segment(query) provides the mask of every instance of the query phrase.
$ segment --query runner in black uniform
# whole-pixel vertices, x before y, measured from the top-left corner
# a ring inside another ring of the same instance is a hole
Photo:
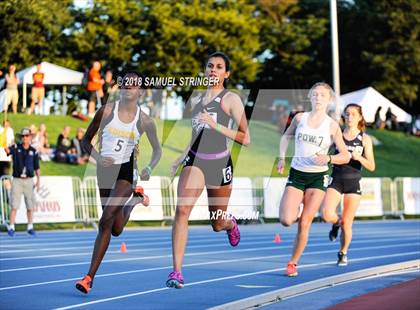
[[[243,105],[238,95],[225,89],[224,82],[230,76],[229,60],[226,55],[219,53],[214,53],[209,58],[206,64],[205,76],[219,79],[219,83],[208,88],[204,94],[191,99],[193,107],[192,122],[192,139],[185,151],[172,165],[172,175],[174,175],[178,167],[182,163],[183,167],[180,177],[177,191],[178,195],[175,219],[172,232],[173,252],[173,270],[170,274],[166,283],[168,287],[182,288],[185,284],[181,273],[182,263],[188,236],[188,220],[193,207],[204,188],[206,188],[209,202],[209,211],[211,215],[211,223],[214,231],[218,232],[223,230],[227,231],[230,244],[235,247],[240,241],[240,233],[235,218],[226,215],[227,207],[232,188],[231,186],[233,170],[230,154],[227,148],[227,138],[231,139],[244,145],[249,145],[250,139],[246,118]],[[229,123],[232,118],[238,126],[238,130],[229,129]],[[214,217],[215,212],[223,215]]]
[[[344,110],[346,126],[343,135],[344,141],[352,157],[349,163],[344,165],[334,165],[328,189],[324,201],[323,217],[326,222],[334,223],[328,237],[333,241],[337,238],[339,228],[342,227],[341,242],[341,247],[338,253],[338,258],[337,265],[344,266],[348,264],[347,252],[352,236],[352,226],[355,214],[360,202],[361,192],[360,188],[361,172],[362,166],[370,171],[375,171],[375,165],[372,142],[371,138],[364,132],[365,128],[365,121],[362,114],[362,110],[360,106],[356,104],[348,104]],[[344,203],[342,217],[337,216],[336,209],[341,200],[341,195],[344,195]]]

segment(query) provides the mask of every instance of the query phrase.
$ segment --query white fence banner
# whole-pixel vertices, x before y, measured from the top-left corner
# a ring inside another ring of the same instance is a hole
[[[158,176],[152,176],[149,181],[141,181],[139,180],[137,185],[144,187],[144,193],[148,196],[150,200],[150,205],[147,207],[142,206],[144,205],[139,204],[134,208],[130,216],[130,220],[142,221],[149,220],[163,220],[163,201],[161,191],[161,178]]]
[[[420,214],[420,178],[403,178],[403,192],[404,210],[404,214],[411,215],[416,215]]]
[[[259,216],[256,212],[256,204],[254,199],[253,190],[253,186],[251,178],[237,177],[233,178],[232,185],[232,192],[229,201],[228,209],[228,213],[234,215],[236,219],[253,220],[258,220]]]
[[[284,191],[287,180],[287,178],[269,178],[267,177],[263,179],[264,193],[264,218],[279,218],[279,209],[280,201]]]
[[[150,205],[147,207],[145,207],[141,204],[136,205],[133,209],[130,216],[130,220],[138,221],[155,220],[163,220],[163,202],[161,192],[161,180],[159,176],[152,176],[149,181],[138,181],[138,185],[144,187],[144,193],[149,197],[150,201]],[[102,215],[102,206],[98,197],[98,203],[97,207],[99,220]],[[99,191],[97,191],[98,195],[99,196]]]
[[[258,215],[256,212],[256,206],[253,194],[252,180],[249,178],[244,178],[239,177],[233,178],[232,185],[232,192],[230,197],[226,217],[229,213],[233,215],[238,219],[258,220]],[[189,220],[210,220],[210,214],[208,208],[208,197],[206,187],[204,189],[194,206],[190,215]],[[175,201],[175,205],[177,200],[177,189],[179,178],[175,177],[173,182],[173,186]],[[223,214],[217,214],[216,212],[215,216],[223,216]]]
[[[356,215],[361,217],[366,216],[383,216],[383,206],[381,190],[381,178],[361,178],[360,185],[362,194],[360,204],[357,210]]]
[[[41,187],[39,192],[35,192],[36,202],[34,208],[34,223],[75,222],[75,212],[72,177],[60,176],[42,176],[40,181]],[[26,208],[23,197],[22,196],[21,205],[17,212],[16,223],[27,223]]]

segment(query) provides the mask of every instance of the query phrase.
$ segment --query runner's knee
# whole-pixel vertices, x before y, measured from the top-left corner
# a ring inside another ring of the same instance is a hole
[[[294,220],[290,218],[282,217],[280,219],[280,223],[284,226],[286,227],[291,226],[294,222]]]

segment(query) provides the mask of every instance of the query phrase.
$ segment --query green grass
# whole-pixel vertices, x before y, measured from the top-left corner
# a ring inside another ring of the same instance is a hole
[[[364,176],[379,177],[388,177],[407,176],[416,177],[420,176],[420,166],[418,160],[418,154],[420,154],[420,139],[397,132],[369,130],[369,134],[373,135],[383,144],[374,148],[377,169],[372,173],[366,171],[362,172]],[[253,120],[250,124],[251,144],[247,147],[241,147],[234,143],[232,151],[235,167],[235,175],[251,177],[277,175],[275,170],[278,153],[279,135],[276,127],[268,123]],[[171,121],[164,122],[156,119],[159,140],[163,142],[163,155],[159,165],[155,168],[153,175],[169,176],[170,165],[181,153],[189,142],[191,135],[190,119],[175,122]],[[50,144],[54,144],[64,125],[68,125],[72,127],[71,136],[74,136],[77,127],[87,128],[88,123],[66,116],[39,116],[13,115],[9,114],[9,118],[16,133],[32,124],[39,126],[40,123],[46,123]],[[94,173],[93,167],[68,165],[51,162],[41,162],[41,175],[64,175],[81,177]],[[149,161],[151,154],[151,148],[147,141],[147,137],[143,136],[141,142],[140,166],[145,166]]]

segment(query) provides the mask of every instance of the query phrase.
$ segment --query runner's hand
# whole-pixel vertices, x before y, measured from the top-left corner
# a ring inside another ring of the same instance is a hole
[[[144,169],[143,168],[141,172],[140,179],[143,181],[147,181],[149,180],[151,175],[150,176],[151,171],[146,167]]]
[[[329,162],[329,155],[317,154],[314,158],[314,163],[317,165],[323,166],[328,164]]]
[[[277,168],[277,172],[280,174],[283,174],[284,173],[285,163],[285,159],[279,159]]]
[[[100,165],[104,166],[105,167],[109,167],[114,164],[114,159],[111,157],[105,157],[101,156],[100,159]]]

